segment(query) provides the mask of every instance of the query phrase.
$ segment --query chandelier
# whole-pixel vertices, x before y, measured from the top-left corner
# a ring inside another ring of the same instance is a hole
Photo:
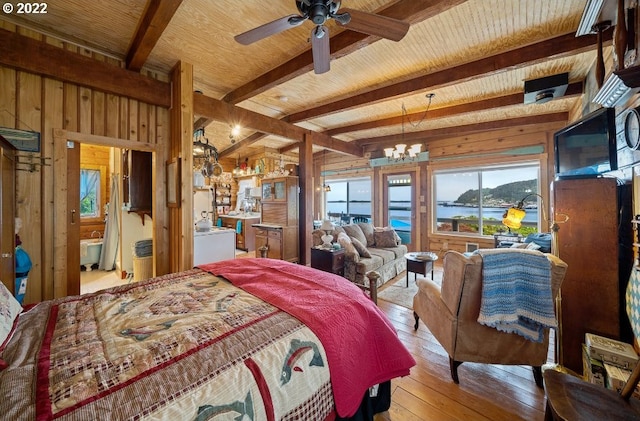
[[[395,144],[395,147],[384,148],[385,157],[387,157],[389,161],[393,160],[398,161],[407,159],[414,160],[418,155],[421,152],[422,144],[413,144],[407,150],[407,144],[403,143]],[[401,138],[404,142],[405,126],[405,117],[410,125],[415,128],[419,126],[425,119],[430,106],[432,99],[435,95],[434,93],[429,93],[425,95],[429,102],[420,120],[416,123],[411,122],[407,113],[404,103],[402,105],[402,114],[401,125],[402,129],[401,134]]]
[[[413,144],[408,150],[406,144],[396,144],[394,148],[384,148],[385,155],[389,160],[394,159],[397,161],[402,160],[404,161],[407,158],[414,159],[421,151],[422,144]]]

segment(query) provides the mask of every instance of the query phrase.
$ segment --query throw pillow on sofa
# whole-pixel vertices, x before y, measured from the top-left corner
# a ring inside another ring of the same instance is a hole
[[[342,226],[342,228],[350,238],[355,238],[363,244],[367,244],[367,239],[359,225],[355,224],[349,224],[351,225],[346,225]]]
[[[371,255],[365,245],[356,238],[352,237],[351,236],[351,241],[356,250],[361,257],[366,257],[370,259]]]
[[[397,235],[394,229],[385,228],[383,229],[375,229],[374,232],[375,247],[382,248],[389,248],[396,247],[398,244],[397,239]]]
[[[371,247],[375,245],[374,232],[374,227],[372,223],[359,223],[357,224],[361,229],[366,238],[366,245],[367,247]]]
[[[347,234],[342,232],[337,235],[337,240],[341,247],[345,249],[345,257],[350,257],[354,262],[359,262],[359,258],[360,256],[358,252],[355,248],[351,240]]]

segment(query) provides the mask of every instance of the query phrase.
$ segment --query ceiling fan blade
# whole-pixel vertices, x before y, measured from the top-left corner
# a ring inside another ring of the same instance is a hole
[[[239,44],[248,45],[272,35],[273,35],[291,28],[298,26],[306,20],[305,18],[297,15],[289,15],[265,24],[235,36],[234,38]]]
[[[314,74],[321,74],[330,70],[330,52],[329,33],[328,28],[323,25],[317,25],[311,32],[312,53],[314,65]]]
[[[345,8],[340,10],[341,13],[347,12],[351,17],[350,23],[343,25],[347,28],[354,31],[380,37],[394,41],[399,41],[405,36],[409,29],[410,25],[406,22],[384,16],[352,9]]]

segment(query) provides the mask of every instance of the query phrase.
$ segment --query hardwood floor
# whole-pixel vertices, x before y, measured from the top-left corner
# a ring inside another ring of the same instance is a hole
[[[376,416],[375,421],[462,420],[544,420],[545,392],[536,386],[530,366],[511,366],[464,363],[458,369],[461,384],[457,385],[451,379],[447,354],[422,322],[416,332],[413,328],[414,322],[413,314],[411,310],[380,299],[378,304],[396,328],[400,338],[416,360],[417,364],[408,377],[392,380],[392,402],[390,410]]]

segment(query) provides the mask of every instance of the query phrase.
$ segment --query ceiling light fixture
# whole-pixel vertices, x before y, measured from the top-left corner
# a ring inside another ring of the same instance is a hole
[[[230,126],[230,132],[229,137],[231,144],[234,144],[236,141],[236,136],[237,138],[240,134],[241,130],[241,126],[237,124],[233,126]]]
[[[402,114],[401,125],[402,129],[401,134],[402,143],[396,144],[395,147],[384,148],[385,157],[387,157],[389,161],[393,160],[398,161],[408,159],[413,160],[421,153],[422,144],[413,144],[407,150],[407,145],[404,141],[405,127],[405,118],[412,127],[416,128],[424,121],[431,104],[432,98],[436,95],[433,93],[428,93],[426,96],[428,103],[423,115],[420,120],[416,123],[411,122],[408,116],[404,103],[402,105]]]

